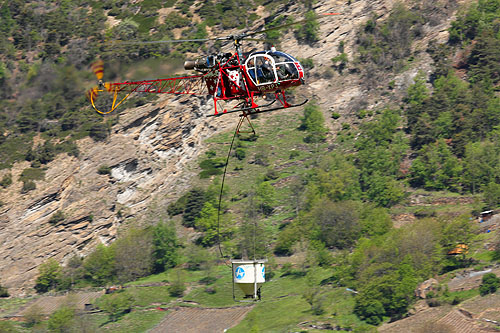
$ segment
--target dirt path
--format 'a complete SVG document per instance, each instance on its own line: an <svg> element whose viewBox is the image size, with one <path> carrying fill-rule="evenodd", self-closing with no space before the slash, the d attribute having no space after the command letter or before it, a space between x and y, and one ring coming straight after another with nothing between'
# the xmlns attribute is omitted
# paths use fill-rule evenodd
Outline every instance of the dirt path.
<svg viewBox="0 0 500 333"><path fill-rule="evenodd" d="M149 332L154 333L170 332L168 333L196 333L211 332L209 333L223 332L239 323L254 306L246 306L244 307L222 308L200 308L180 307L176 308L170 313L154 328Z"/></svg>

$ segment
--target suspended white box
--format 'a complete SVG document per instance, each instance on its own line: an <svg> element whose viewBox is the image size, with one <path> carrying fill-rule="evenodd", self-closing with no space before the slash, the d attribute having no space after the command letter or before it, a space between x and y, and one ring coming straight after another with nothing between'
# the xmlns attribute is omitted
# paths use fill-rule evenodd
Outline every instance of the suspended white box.
<svg viewBox="0 0 500 333"><path fill-rule="evenodd" d="M234 287L235 283L245 294L245 298L250 298L255 300L260 299L260 288L265 281L265 264L268 259L263 259L259 260L231 260L232 267L233 287L233 299L235 299Z"/></svg>

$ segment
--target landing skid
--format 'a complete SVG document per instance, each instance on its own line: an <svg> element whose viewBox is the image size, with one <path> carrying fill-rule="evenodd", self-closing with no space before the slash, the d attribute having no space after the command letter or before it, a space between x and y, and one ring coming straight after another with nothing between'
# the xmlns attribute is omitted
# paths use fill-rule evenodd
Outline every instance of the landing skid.
<svg viewBox="0 0 500 333"><path fill-rule="evenodd" d="M270 103L263 105L259 106L242 108L238 109L230 110L216 114L207 115L207 117L218 117L225 114L233 113L238 112L242 112L242 116L246 116L261 113L274 111L284 109L301 106L307 103L309 99L307 99L302 102L298 104L287 104L287 106L282 105L282 106L262 110L261 108L265 108L270 106L277 100L274 100Z"/></svg>

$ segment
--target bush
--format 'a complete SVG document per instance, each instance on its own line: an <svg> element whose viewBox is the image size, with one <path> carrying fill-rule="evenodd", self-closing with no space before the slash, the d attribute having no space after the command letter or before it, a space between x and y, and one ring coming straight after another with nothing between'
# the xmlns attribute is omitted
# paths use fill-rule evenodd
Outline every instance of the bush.
<svg viewBox="0 0 500 333"><path fill-rule="evenodd" d="M307 21L303 24L299 26L295 33L298 40L309 43L313 43L319 40L319 24L316 18L316 14L312 10L305 13L305 18Z"/></svg>
<svg viewBox="0 0 500 333"><path fill-rule="evenodd" d="M21 190L21 193L24 194L28 192L36 189L36 184L32 181L24 181L23 184L23 186Z"/></svg>
<svg viewBox="0 0 500 333"><path fill-rule="evenodd" d="M313 58L300 58L298 59L304 68L305 69L313 69L314 67L314 62Z"/></svg>
<svg viewBox="0 0 500 333"><path fill-rule="evenodd" d="M10 173L5 175L4 176L0 182L0 186L3 186L1 187L6 188L12 184L12 176Z"/></svg>
<svg viewBox="0 0 500 333"><path fill-rule="evenodd" d="M0 287L0 297L8 297L10 296L6 287L3 287L1 284Z"/></svg>
<svg viewBox="0 0 500 333"><path fill-rule="evenodd" d="M111 167L110 167L106 165L101 165L98 169L98 174L103 175L111 175Z"/></svg>
<svg viewBox="0 0 500 333"><path fill-rule="evenodd" d="M47 292L52 289L56 289L58 285L59 285L61 281L62 271L61 267L55 259L52 258L47 261L39 266L39 275L36 281L35 290L39 293Z"/></svg>
<svg viewBox="0 0 500 333"><path fill-rule="evenodd" d="M500 278L499 278L493 273L486 273L482 278L482 283L479 288L480 295L483 296L487 295L487 294L496 292L500 284Z"/></svg>
<svg viewBox="0 0 500 333"><path fill-rule="evenodd" d="M238 159L238 160L242 160L246 157L246 153L244 149L240 147L241 148L236 148L235 153L235 157L239 158Z"/></svg>
<svg viewBox="0 0 500 333"><path fill-rule="evenodd" d="M168 289L170 296L175 297L182 297L184 294L184 292L186 289L185 283L179 278L178 278L170 285Z"/></svg>
<svg viewBox="0 0 500 333"><path fill-rule="evenodd" d="M118 320L122 315L130 311L133 303L133 299L131 295L130 295L125 292L117 292L110 295L105 295L99 299L97 304L99 308L108 313L110 321L114 322Z"/></svg>
<svg viewBox="0 0 500 333"><path fill-rule="evenodd" d="M0 321L0 332L5 333L13 333L20 332L15 328L14 324L9 321Z"/></svg>
<svg viewBox="0 0 500 333"><path fill-rule="evenodd" d="M44 179L45 173L44 175L44 170L39 168L26 168L28 169L24 169L19 177L19 180L25 182Z"/></svg>
<svg viewBox="0 0 500 333"><path fill-rule="evenodd" d="M218 175L223 173L222 169L225 165L225 160L222 158L215 158L211 159L207 159L202 161L199 165L202 170L204 170L199 174L200 178L207 178L213 175Z"/></svg>
<svg viewBox="0 0 500 333"><path fill-rule="evenodd" d="M28 309L24 315L25 321L26 319L25 323L27 327L32 327L42 322L44 315L43 317L42 309L38 306L36 304L32 306L28 308Z"/></svg>
<svg viewBox="0 0 500 333"><path fill-rule="evenodd" d="M309 133L304 139L305 142L310 143L316 143L322 141L326 138L325 133L326 135L327 130L324 125L325 121L322 113L320 107L315 103L313 102L304 107L304 117L300 119L302 121L300 129L304 130Z"/></svg>
<svg viewBox="0 0 500 333"><path fill-rule="evenodd" d="M91 127L89 132L89 136L96 141L102 141L106 139L109 134L109 129L107 124L103 123L96 123Z"/></svg>
<svg viewBox="0 0 500 333"><path fill-rule="evenodd" d="M65 216L63 212L60 210L57 211L57 212L53 214L49 220L49 223L52 224L57 224L57 223L65 220Z"/></svg>

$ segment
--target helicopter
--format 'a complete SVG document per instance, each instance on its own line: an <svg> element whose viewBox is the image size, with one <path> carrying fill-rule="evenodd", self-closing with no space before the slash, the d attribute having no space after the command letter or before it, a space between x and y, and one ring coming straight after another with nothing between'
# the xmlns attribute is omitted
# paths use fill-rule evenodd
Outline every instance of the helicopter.
<svg viewBox="0 0 500 333"><path fill-rule="evenodd" d="M87 96L95 110L101 114L108 114L112 112L133 93L150 93L159 94L164 93L182 95L209 95L213 98L214 106L214 113L208 116L219 116L230 113L240 112L242 117L248 119L249 115L301 106L308 102L307 99L297 104L288 103L285 93L287 89L305 84L305 72L303 67L297 59L288 53L277 51L275 47L262 51L257 51L244 55L241 44L242 40L258 40L249 37L308 21L303 20L255 32L244 33L215 38L174 40L142 42L122 42L126 44L175 43L187 42L232 41L234 48L234 52L221 52L194 60L187 60L184 64L184 70L193 70L199 73L193 75L138 81L112 82L103 82L103 61L99 60L90 65L98 80L98 84L87 92ZM98 96L106 93L110 94L111 98L106 110L97 105ZM266 100L265 104L259 104L257 99L261 97ZM337 15L340 13L326 13L321 15ZM277 106L272 105L277 102Z"/></svg>

